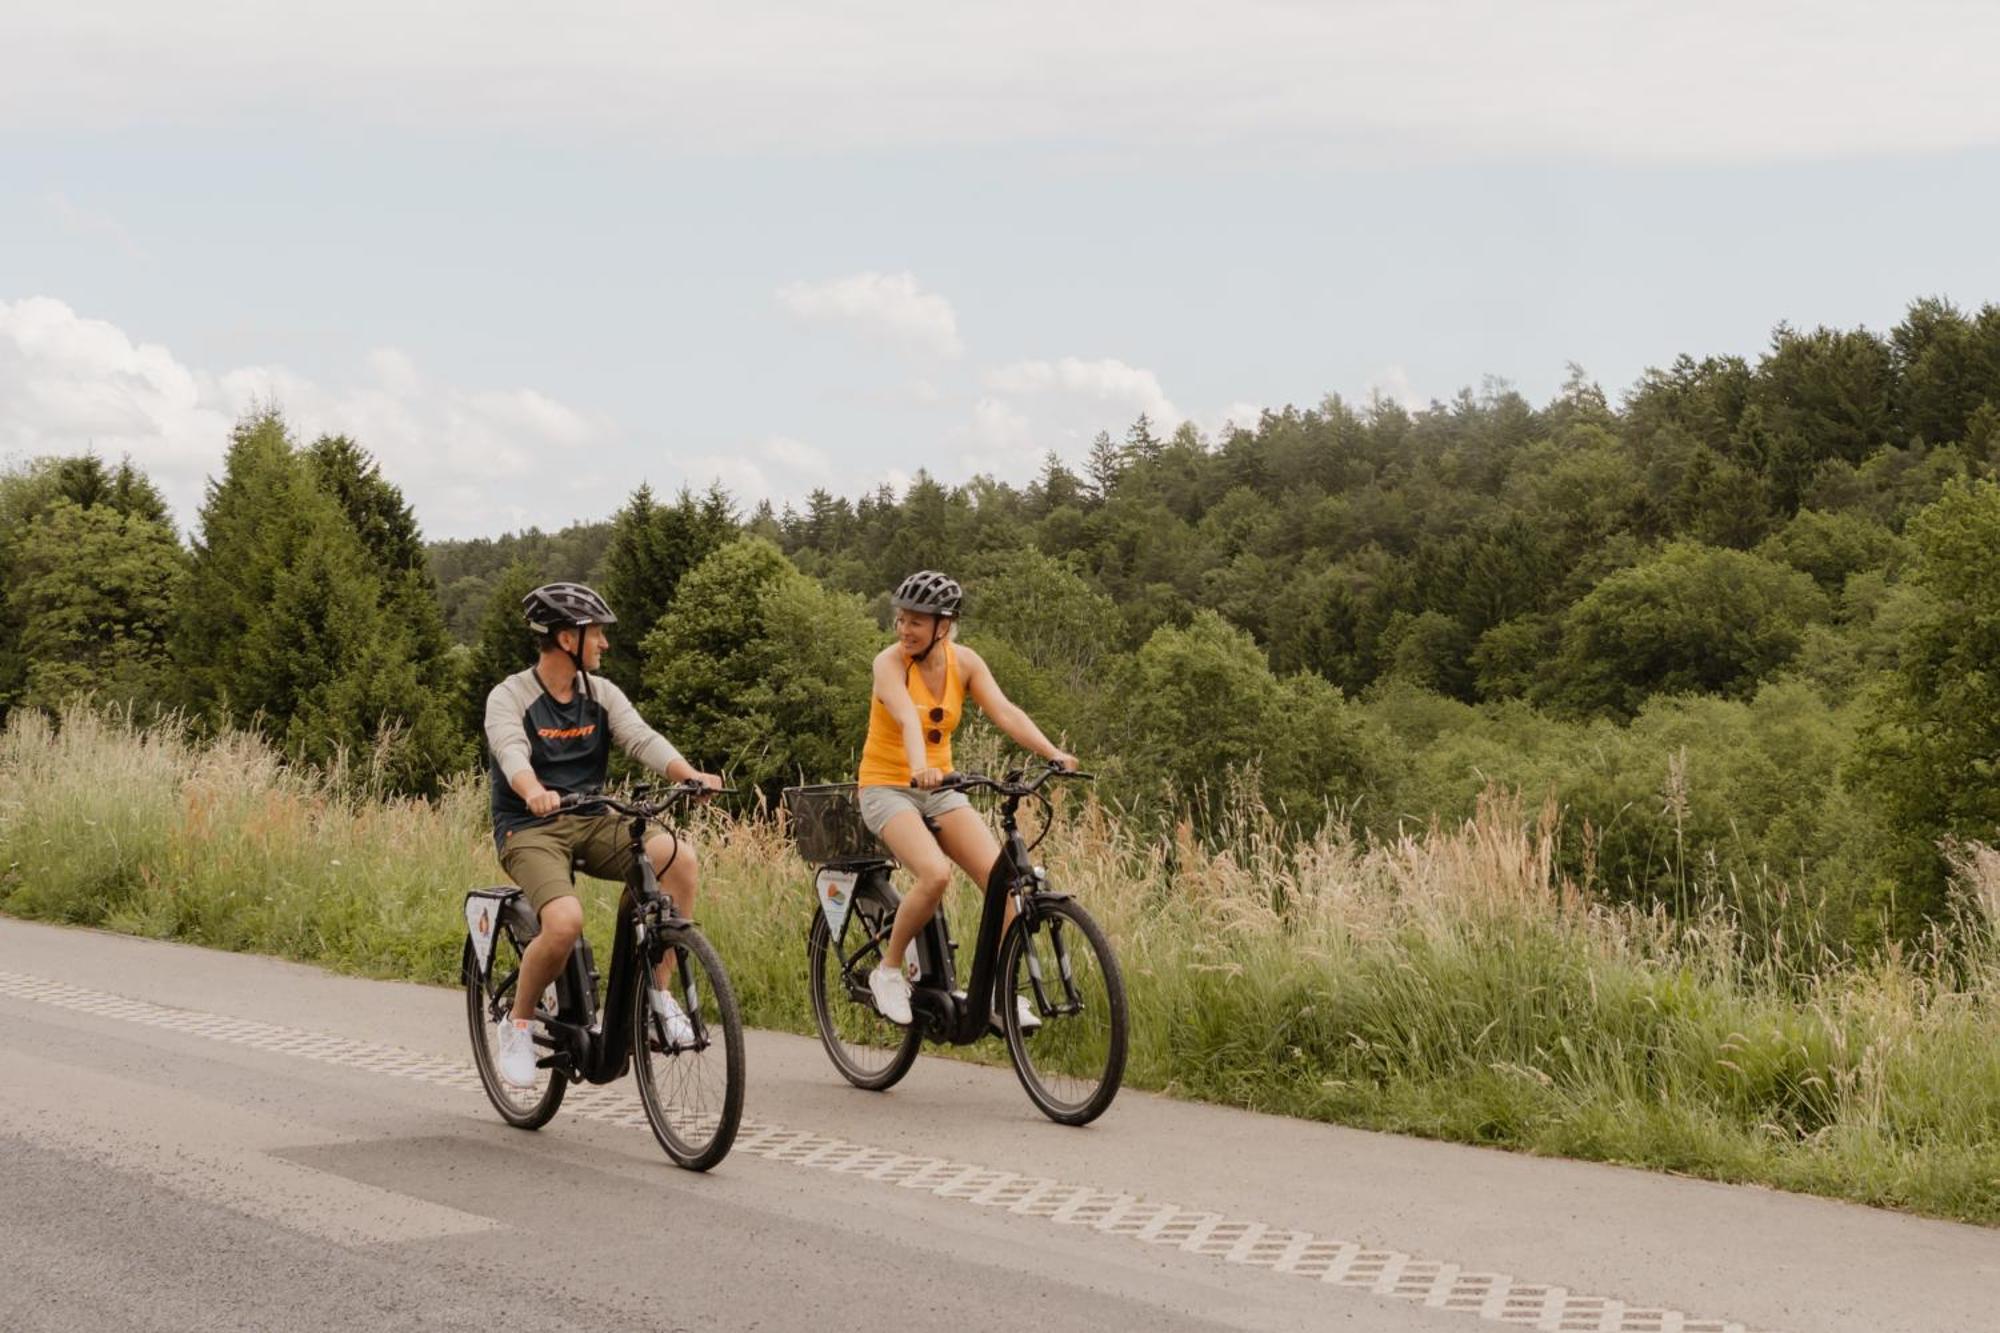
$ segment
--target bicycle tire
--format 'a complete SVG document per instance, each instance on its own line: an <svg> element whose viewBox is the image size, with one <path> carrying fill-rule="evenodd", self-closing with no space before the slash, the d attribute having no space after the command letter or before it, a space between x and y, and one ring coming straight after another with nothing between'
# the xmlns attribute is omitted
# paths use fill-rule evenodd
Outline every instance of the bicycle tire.
<svg viewBox="0 0 2000 1333"><path fill-rule="evenodd" d="M817 1031L837 1071L854 1086L869 1091L886 1091L908 1074L922 1047L922 1033L915 1023L903 1028L882 1017L872 1006L851 996L825 915L815 909L807 943L810 997ZM859 950L847 973L859 972L859 982L864 988L869 957L877 958L900 901L893 889L875 880L858 886L845 931L853 939L858 928L876 941L868 950Z"/></svg>
<svg viewBox="0 0 2000 1333"><path fill-rule="evenodd" d="M475 1066L489 1100L505 1122L521 1130L537 1130L551 1119L560 1107L568 1082L567 1074L555 1069L540 1070L538 1085L524 1090L506 1082L500 1074L495 1046L496 1008L509 997L491 991L492 976L518 976L521 948L504 926L496 931L493 957L486 981L481 980L476 955L469 939L462 954L462 971L467 997L467 1013Z"/></svg>
<svg viewBox="0 0 2000 1333"><path fill-rule="evenodd" d="M1089 1124L1109 1108L1120 1086L1128 1050L1127 1007L1122 974L1107 937L1086 909L1072 899L1052 898L1039 902L1032 913L1016 917L1002 941L999 958L999 1007L1006 1043L1016 1072L1032 1103L1053 1121L1074 1127ZM1031 1034L1022 1032L1016 997L1023 994L1037 1010L1043 1025ZM1065 936L1070 925L1088 947L1092 965L1086 969ZM1029 960L1033 957L1042 974L1043 992L1038 998L1030 981ZM1074 1002L1077 1012L1064 1012ZM1060 992L1062 1001L1048 1000Z"/></svg>
<svg viewBox="0 0 2000 1333"><path fill-rule="evenodd" d="M672 928L646 947L638 983L633 986L633 1066L646 1116L658 1142L676 1164L692 1171L708 1171L729 1153L740 1126L746 1079L743 1025L733 987L714 946L692 924ZM676 997L685 1011L697 1015L696 1028L704 1043L691 1049L674 1045L651 1007L655 965L671 948L682 951L695 976L692 1000L684 987ZM715 1079L713 1058L719 1054L720 1080Z"/></svg>

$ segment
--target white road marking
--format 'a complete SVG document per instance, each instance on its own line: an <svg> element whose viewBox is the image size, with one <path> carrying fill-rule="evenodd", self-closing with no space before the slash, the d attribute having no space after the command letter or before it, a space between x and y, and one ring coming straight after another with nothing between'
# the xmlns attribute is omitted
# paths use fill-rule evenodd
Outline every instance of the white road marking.
<svg viewBox="0 0 2000 1333"><path fill-rule="evenodd" d="M940 1158L914 1156L746 1118L734 1150L790 1165L854 1176L1063 1225L1079 1226L1157 1246L1547 1333L1748 1333L1743 1324L1523 1282L1502 1273L1463 1271L1459 1265L1136 1196ZM0 972L1 996L345 1067L479 1093L484 1089L471 1065L398 1048L250 1020L157 1005L18 973ZM572 1085L563 1110L596 1121L644 1128L648 1123L634 1096L599 1087Z"/></svg>

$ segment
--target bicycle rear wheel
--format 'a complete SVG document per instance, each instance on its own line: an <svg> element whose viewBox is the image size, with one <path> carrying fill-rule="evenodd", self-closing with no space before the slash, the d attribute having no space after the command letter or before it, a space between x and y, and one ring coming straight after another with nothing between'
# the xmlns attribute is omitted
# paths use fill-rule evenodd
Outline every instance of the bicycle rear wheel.
<svg viewBox="0 0 2000 1333"><path fill-rule="evenodd" d="M633 1056L641 1100L657 1140L675 1163L690 1170L707 1171L728 1154L740 1125L745 1085L745 1059L741 1016L731 983L714 948L696 928L686 924L651 936L642 950L641 983L634 985ZM676 1035L658 1015L652 1000L660 985L656 972L664 959L670 992L688 1019L688 1031Z"/></svg>
<svg viewBox="0 0 2000 1333"><path fill-rule="evenodd" d="M999 961L999 1009L1013 1066L1033 1103L1049 1118L1065 1125L1085 1125L1107 1110L1120 1085L1127 1054L1127 1007L1122 975L1107 937L1086 910L1072 899L1051 898L1015 919L1002 943ZM1035 1031L1023 1032L1016 997L1025 998L1042 1023Z"/></svg>
<svg viewBox="0 0 2000 1333"><path fill-rule="evenodd" d="M837 1071L856 1087L876 1091L889 1089L909 1071L919 1053L923 1036L915 1023L905 1028L890 1022L876 1011L868 990L867 975L881 959L899 903L895 891L879 880L866 880L857 887L842 941L834 941L824 913L815 911L808 939L809 990L817 1031ZM844 954L843 944L854 952Z"/></svg>
<svg viewBox="0 0 2000 1333"><path fill-rule="evenodd" d="M521 1129L538 1129L552 1118L561 1104L569 1078L560 1071L540 1067L534 1084L523 1088L507 1083L500 1074L497 1055L497 1023L507 1020L514 999L523 948L504 924L495 931L494 951L487 981L482 982L472 943L468 940L462 956L462 971L467 997L467 1014L475 1065L490 1102L507 1123ZM537 1018L553 1017L548 1005L537 1004Z"/></svg>

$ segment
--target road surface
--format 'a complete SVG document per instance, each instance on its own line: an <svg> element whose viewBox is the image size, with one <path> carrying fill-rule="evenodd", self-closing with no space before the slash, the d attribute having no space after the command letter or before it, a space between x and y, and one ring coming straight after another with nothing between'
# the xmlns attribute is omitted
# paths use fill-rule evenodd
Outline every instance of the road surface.
<svg viewBox="0 0 2000 1333"><path fill-rule="evenodd" d="M1035 1114L1010 1072L927 1057L888 1095L847 1088L810 1038L750 1033L748 1123L732 1156L706 1177L672 1168L642 1123L631 1083L573 1090L551 1126L524 1134L497 1121L471 1073L458 992L340 977L296 964L0 919L0 1330L473 1329L1219 1329L1757 1331L1991 1330L2000 1326L2000 1234L1815 1199L1315 1125L1126 1093L1095 1127L1065 1130Z"/></svg>

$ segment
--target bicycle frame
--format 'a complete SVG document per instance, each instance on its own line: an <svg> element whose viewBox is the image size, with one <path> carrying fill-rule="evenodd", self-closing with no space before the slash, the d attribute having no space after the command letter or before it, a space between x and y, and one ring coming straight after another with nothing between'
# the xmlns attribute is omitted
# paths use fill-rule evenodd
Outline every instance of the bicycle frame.
<svg viewBox="0 0 2000 1333"><path fill-rule="evenodd" d="M1038 903L1058 895L1036 886L1023 892L1023 885L1039 886L1042 880L1016 822L1018 799L1008 799L1000 807L1004 842L986 885L968 985L961 995L956 986L955 946L943 904L912 940L920 972L912 990L911 1007L928 1040L957 1045L970 1045L989 1035L1002 931L1009 897L1015 896L1018 915L1024 926L1033 922ZM873 860L851 866L859 872L855 893L873 881L887 887L893 862ZM857 1000L868 1002L864 987Z"/></svg>
<svg viewBox="0 0 2000 1333"><path fill-rule="evenodd" d="M662 936L668 946L691 923L680 916L672 900L663 893L644 846L647 819L635 816L630 824L635 860L619 902L610 976L601 1014L596 1000L599 974L588 938L580 935L556 981L557 1015L542 1022L552 1052L537 1063L561 1068L573 1078L598 1085L623 1079L631 1060L633 988L640 983L641 957L650 935ZM683 1004L695 1029L695 1050L707 1047L709 1037L698 1006L690 1002ZM521 898L518 911L504 914L533 925L521 944L539 934L539 921ZM511 1006L514 1000L508 983L518 978L508 978L495 988L497 1007ZM685 957L677 954L683 998L691 984Z"/></svg>

